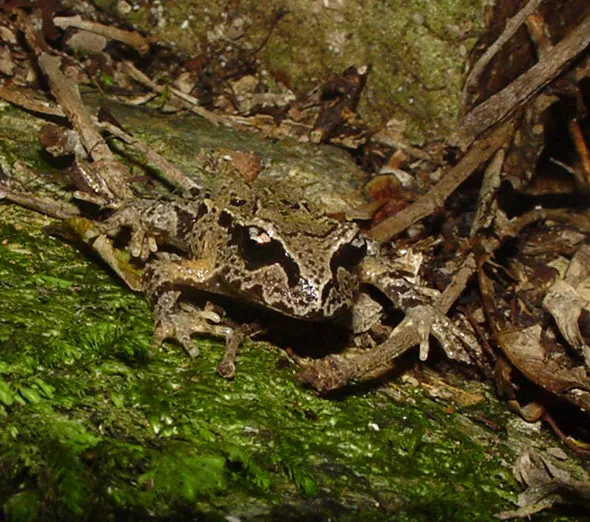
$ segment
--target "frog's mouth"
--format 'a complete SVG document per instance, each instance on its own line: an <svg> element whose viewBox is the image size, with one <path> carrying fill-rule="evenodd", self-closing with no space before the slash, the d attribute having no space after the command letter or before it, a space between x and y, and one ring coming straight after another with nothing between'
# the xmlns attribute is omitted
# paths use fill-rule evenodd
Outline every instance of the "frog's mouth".
<svg viewBox="0 0 590 522"><path fill-rule="evenodd" d="M328 320L341 314L352 306L358 292L358 279L355 274L340 267L335 278L327 280L323 285L301 277L296 285L290 286L285 283L286 276L279 265L261 268L256 278L258 282L241 290L241 301L251 302L293 318L311 321L317 321Z"/></svg>

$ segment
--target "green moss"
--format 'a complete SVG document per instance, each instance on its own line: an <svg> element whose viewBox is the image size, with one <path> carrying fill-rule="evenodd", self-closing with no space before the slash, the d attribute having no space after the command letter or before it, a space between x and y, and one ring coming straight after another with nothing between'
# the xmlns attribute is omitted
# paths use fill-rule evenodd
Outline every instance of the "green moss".
<svg viewBox="0 0 590 522"><path fill-rule="evenodd" d="M0 491L9 520L35 520L30 514L40 507L49 519L106 516L117 511L165 514L185 510L214 512L223 509L246 516L255 504L271 511L284 504L303 511L307 503L328 496L355 520L361 508L369 518L383 512L375 505L390 502L394 520L471 520L474 512L481 521L504 507L504 472L498 465L498 448L485 452L440 407L427 401L418 409L396 404L380 393L371 390L327 401L302 388L295 379L295 371L282 352L263 344L248 344L241 355L238 376L229 383L214 373L223 350L218 343L200 341L202 357L191 361L177 346L167 346L150 359L148 355L151 333L150 314L145 300L124 288L106 271L56 239L37 233L25 233L6 223L0 229L0 336L2 340L0 440ZM474 501L471 516L459 509L466 495Z"/></svg>
<svg viewBox="0 0 590 522"><path fill-rule="evenodd" d="M461 88L468 53L483 33L487 0L384 0L369 2L358 0L315 2L300 0L243 1L228 9L224 3L183 1L169 2L159 14L150 16L151 4L123 15L116 10L117 0L104 0L98 3L102 8L173 45L180 51L192 54L206 53L209 45L216 46L215 56L230 61L226 54L226 38L233 22L238 19L243 25L243 35L232 44L247 52L258 48L268 35L277 12L286 12L274 29L266 44L257 54L261 67L284 79L295 92L305 93L321 82L353 65L371 64L372 68L360 107L361 114L374 126L393 118L407 121L407 137L417 142L430 138L442 138L456 123Z"/></svg>
<svg viewBox="0 0 590 522"><path fill-rule="evenodd" d="M514 460L498 434L479 427L463 414L451 414L410 386L397 385L395 389L406 400L395 403L383 389L357 386L338 396L323 398L298 384L294 365L282 350L265 343L247 343L241 351L235 380L222 380L215 371L224 350L220 342L198 338L201 356L190 360L178 346L169 343L150 357L152 329L150 308L144 298L131 292L98 260L41 231L51 221L11 205L0 202L0 500L7 520L143 520L152 517L222 520L227 514L248 521L319 519L352 520L493 520L493 513L510 508L508 491L515 489L504 463ZM1 146L6 163L13 168L14 158L38 168L36 183L46 186L32 119L14 111L3 119ZM194 150L217 146L226 134L201 126L197 146L182 141L195 121L156 118L141 110L133 120L121 119L129 129L151 129L171 137L176 148ZM328 169L317 148L308 157L302 148L272 146L256 137L231 135L245 150L258 150L290 172L289 158L324 172L346 172L346 167Z"/></svg>

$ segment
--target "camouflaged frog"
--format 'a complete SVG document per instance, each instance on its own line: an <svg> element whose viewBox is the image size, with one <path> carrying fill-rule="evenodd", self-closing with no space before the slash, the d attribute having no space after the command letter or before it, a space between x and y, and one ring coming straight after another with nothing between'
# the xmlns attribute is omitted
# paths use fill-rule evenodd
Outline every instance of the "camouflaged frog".
<svg viewBox="0 0 590 522"><path fill-rule="evenodd" d="M382 319L383 308L362 290L366 285L375 288L410 317L412 313L429 305L437 293L416 282L417 275L398 262L384 261L380 246L361 234L355 223L341 222L314 210L304 203L276 197L271 189L256 193L246 188L239 191L228 189L214 197L206 193L194 198L138 199L127 202L103 222L89 222L84 237L132 288L147 293L154 303L155 345L170 337L179 342L191 356L197 356L198 350L191 336L201 333L225 337L227 344L226 358L219 368L221 374L229 378L235 374L234 360L237 347L244 337L222 322L221 315L209 308L200 309L180 298L185 290L191 289L227 296L244 303L252 303L293 318L319 321L346 316L349 327L356 333L367 331ZM143 267L141 280L136 278L118 262L112 240L126 230L130 232L127 248L132 257ZM421 329L424 342L431 332L443 342L459 335L450 322L432 309L428 324Z"/></svg>

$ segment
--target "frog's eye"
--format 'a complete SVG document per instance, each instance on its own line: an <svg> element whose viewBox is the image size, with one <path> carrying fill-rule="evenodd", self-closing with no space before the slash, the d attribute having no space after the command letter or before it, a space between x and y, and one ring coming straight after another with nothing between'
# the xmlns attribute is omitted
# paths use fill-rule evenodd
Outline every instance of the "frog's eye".
<svg viewBox="0 0 590 522"><path fill-rule="evenodd" d="M232 230L232 241L236 243L240 252L240 255L247 269L253 271L257 270L265 266L276 264L280 265L287 277L289 286L294 286L300 281L300 271L297 264L286 251L282 243L278 240L271 237L264 229L254 226L235 226Z"/></svg>
<svg viewBox="0 0 590 522"><path fill-rule="evenodd" d="M334 275L337 275L338 268L343 268L351 273L365 257L367 250L367 246L365 240L359 236L355 236L355 238L351 241L340 246L333 255L330 261L330 267Z"/></svg>
<svg viewBox="0 0 590 522"><path fill-rule="evenodd" d="M270 237L267 232L257 227L248 227L248 235L251 240L260 245L264 245L269 243L272 241Z"/></svg>

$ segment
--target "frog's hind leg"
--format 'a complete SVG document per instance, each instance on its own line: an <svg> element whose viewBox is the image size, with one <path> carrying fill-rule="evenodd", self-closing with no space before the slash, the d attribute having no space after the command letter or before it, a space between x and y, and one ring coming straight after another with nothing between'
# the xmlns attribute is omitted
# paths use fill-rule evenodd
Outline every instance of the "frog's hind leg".
<svg viewBox="0 0 590 522"><path fill-rule="evenodd" d="M457 359L466 363L470 362L469 352L477 354L478 348L477 341L470 331L459 328L447 317L446 312L439 309L436 305L440 297L440 293L419 282L418 277L413 277L410 270L399 270L393 263L389 264L373 258L368 258L363 263L361 277L362 281L373 286L384 294L395 307L405 312L405 317L392 333L393 337L402 331L406 331L410 328L414 329L420 346L419 357L423 362L427 359L429 351L429 339L432 334L437 340L450 359Z"/></svg>

